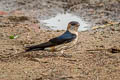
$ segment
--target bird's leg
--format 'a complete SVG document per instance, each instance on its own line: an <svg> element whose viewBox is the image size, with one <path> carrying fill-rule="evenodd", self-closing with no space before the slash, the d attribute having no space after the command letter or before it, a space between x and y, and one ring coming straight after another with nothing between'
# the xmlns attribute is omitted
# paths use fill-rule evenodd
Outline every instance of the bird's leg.
<svg viewBox="0 0 120 80"><path fill-rule="evenodd" d="M62 55L64 52L64 50L59 51L61 52Z"/></svg>

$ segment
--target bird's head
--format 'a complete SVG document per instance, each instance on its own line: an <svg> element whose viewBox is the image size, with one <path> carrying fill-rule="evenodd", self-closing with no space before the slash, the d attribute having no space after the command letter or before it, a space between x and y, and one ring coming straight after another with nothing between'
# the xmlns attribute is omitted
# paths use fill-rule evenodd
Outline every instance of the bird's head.
<svg viewBox="0 0 120 80"><path fill-rule="evenodd" d="M77 21L72 21L68 23L67 30L71 32L78 32L78 29L80 25Z"/></svg>

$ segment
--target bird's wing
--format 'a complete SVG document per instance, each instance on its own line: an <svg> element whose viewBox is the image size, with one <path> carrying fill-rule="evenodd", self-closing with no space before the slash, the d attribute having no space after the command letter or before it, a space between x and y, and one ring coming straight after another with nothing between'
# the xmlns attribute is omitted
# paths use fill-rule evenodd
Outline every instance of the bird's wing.
<svg viewBox="0 0 120 80"><path fill-rule="evenodd" d="M64 34L58 37L54 38L50 40L49 41L55 45L57 45L70 42L76 38L76 35L71 33L68 31L67 30Z"/></svg>

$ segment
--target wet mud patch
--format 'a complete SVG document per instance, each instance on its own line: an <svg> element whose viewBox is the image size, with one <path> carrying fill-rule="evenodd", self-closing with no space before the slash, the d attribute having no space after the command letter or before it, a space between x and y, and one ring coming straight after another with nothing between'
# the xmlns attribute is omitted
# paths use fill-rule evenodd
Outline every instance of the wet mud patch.
<svg viewBox="0 0 120 80"><path fill-rule="evenodd" d="M62 13L64 14L58 14L54 17L51 18L47 20L41 20L39 21L43 22L44 25L49 27L50 29L55 30L66 30L67 28L68 23L72 21L76 21L80 23L80 27L79 27L78 31L84 31L89 29L90 27L90 25L86 22L84 21L79 17L69 13L64 13L66 14Z"/></svg>

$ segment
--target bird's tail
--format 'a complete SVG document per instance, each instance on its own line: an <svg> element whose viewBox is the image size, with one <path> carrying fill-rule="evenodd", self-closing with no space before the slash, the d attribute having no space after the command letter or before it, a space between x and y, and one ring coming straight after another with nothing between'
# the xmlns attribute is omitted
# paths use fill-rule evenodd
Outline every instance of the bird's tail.
<svg viewBox="0 0 120 80"><path fill-rule="evenodd" d="M44 43L37 45L26 47L26 52L33 51L43 50L48 47L54 46L53 43L49 42L45 42L47 43Z"/></svg>

